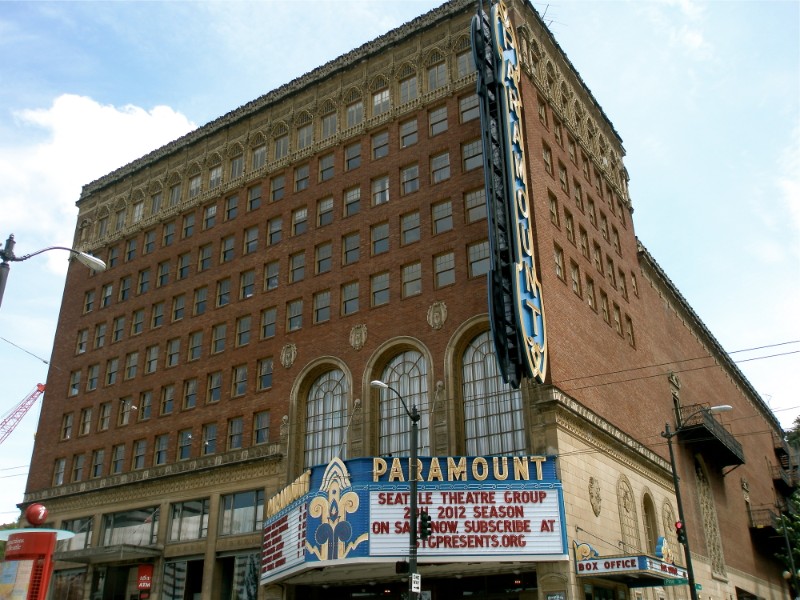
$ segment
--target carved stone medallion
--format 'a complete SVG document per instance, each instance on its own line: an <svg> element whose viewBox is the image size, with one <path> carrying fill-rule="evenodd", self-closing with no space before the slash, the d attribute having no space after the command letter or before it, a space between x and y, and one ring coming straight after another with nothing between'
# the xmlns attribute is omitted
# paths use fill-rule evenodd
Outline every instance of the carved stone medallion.
<svg viewBox="0 0 800 600"><path fill-rule="evenodd" d="M354 326L351 330L349 338L350 345L357 351L362 349L366 343L367 335L367 326L364 324L359 324Z"/></svg>
<svg viewBox="0 0 800 600"><path fill-rule="evenodd" d="M297 354L297 348L295 344L291 343L283 346L280 356L281 363L284 368L290 368L293 364L296 358Z"/></svg>
<svg viewBox="0 0 800 600"><path fill-rule="evenodd" d="M429 308L427 314L427 322L432 328L437 330L442 328L447 318L447 309L446 304L442 301L435 301Z"/></svg>

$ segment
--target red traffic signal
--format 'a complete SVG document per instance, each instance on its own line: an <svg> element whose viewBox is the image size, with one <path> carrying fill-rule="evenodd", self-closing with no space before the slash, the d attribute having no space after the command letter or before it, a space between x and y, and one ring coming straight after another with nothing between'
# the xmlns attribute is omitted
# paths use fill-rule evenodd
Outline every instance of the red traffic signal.
<svg viewBox="0 0 800 600"><path fill-rule="evenodd" d="M683 522L677 521L675 524L676 535L677 537L677 541L682 544L687 544L687 539L685 527Z"/></svg>

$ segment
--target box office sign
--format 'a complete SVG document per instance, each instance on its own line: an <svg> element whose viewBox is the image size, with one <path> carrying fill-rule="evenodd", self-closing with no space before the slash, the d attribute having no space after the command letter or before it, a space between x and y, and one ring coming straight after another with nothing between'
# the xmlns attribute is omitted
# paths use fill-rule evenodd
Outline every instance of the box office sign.
<svg viewBox="0 0 800 600"><path fill-rule="evenodd" d="M462 457L423 457L419 458L418 509L432 516L431 535L418 543L419 562L539 560L567 560L562 487L555 475L554 457L519 456ZM270 500L267 506L264 530L261 578L263 584L275 582L302 571L334 562L359 563L392 562L407 555L409 538L409 505L408 458L367 457L345 461L336 458L327 465L312 468Z"/></svg>

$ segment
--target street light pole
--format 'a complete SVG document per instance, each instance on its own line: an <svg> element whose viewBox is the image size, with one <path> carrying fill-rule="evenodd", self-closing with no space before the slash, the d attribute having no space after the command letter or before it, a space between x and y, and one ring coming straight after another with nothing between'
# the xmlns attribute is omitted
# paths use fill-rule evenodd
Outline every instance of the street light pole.
<svg viewBox="0 0 800 600"><path fill-rule="evenodd" d="M667 439L673 480L678 510L678 518L681 524L685 527L685 520L681 493L679 483L680 479L677 473L676 463L672 443L672 438L680 432L682 425L678 425L675 431L671 431L669 423L665 423L665 431L660 435ZM698 600L697 590L687 532L686 538L683 543L690 596L691 600ZM733 408L729 405L720 405L705 409L701 409L694 412L685 419L681 418L681 423L690 419L701 412L706 411L711 414L728 411Z"/></svg>
<svg viewBox="0 0 800 600"><path fill-rule="evenodd" d="M404 398L397 390L380 380L373 380L370 386L391 391L400 399L404 409L411 422L409 434L410 455L409 476L410 505L409 510L409 549L408 553L409 575L409 600L415 600L419 598L419 594L414 587L414 579L418 572L417 547L418 501L418 457L419 423L421 417L415 405L409 410Z"/></svg>
<svg viewBox="0 0 800 600"><path fill-rule="evenodd" d="M15 239L12 233L6 241L5 246L0 249L0 292L0 305L2 305L2 301L10 269L9 262L20 262L50 250L64 250L71 253L79 262L96 271L104 271L106 267L105 263L101 260L89 254L68 247L54 246L45 248L29 254L17 257L14 253Z"/></svg>

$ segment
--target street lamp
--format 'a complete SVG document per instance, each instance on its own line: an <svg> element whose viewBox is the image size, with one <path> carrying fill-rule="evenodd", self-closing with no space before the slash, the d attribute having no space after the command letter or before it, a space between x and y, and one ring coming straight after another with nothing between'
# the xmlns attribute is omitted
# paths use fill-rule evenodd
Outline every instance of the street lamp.
<svg viewBox="0 0 800 600"><path fill-rule="evenodd" d="M380 380L373 380L370 385L375 388L391 390L399 398L407 415L411 421L411 426L409 434L410 455L409 474L410 500L409 521L409 600L419 599L414 583L417 573L417 532L418 510L417 506L418 500L417 496L418 480L418 444L420 415L415 404L410 411L403 397L397 390Z"/></svg>
<svg viewBox="0 0 800 600"><path fill-rule="evenodd" d="M0 291L0 305L1 305L10 268L9 262L20 262L50 250L64 250L70 252L79 262L96 271L104 271L106 267L105 263L101 260L89 254L70 248L58 246L48 247L26 255L17 257L14 253L15 239L12 233L6 241L5 246L0 249Z"/></svg>
<svg viewBox="0 0 800 600"><path fill-rule="evenodd" d="M682 500L676 466L674 453L672 445L672 438L681 431L682 426L678 426L675 431L671 431L669 423L665 424L665 431L661 433L662 437L667 438L674 486L676 497L678 512L678 517L682 527L685 527L685 521ZM688 539L687 535L683 542L687 574L690 596L691 600L698 600L697 592L691 556ZM731 405L721 405L708 408L702 408L694 412L681 421L687 421L696 415L702 412L713 414L732 410Z"/></svg>

